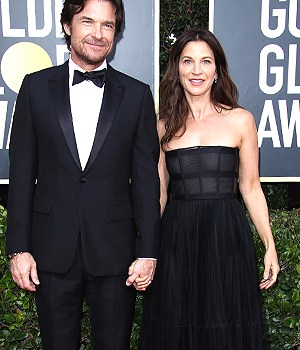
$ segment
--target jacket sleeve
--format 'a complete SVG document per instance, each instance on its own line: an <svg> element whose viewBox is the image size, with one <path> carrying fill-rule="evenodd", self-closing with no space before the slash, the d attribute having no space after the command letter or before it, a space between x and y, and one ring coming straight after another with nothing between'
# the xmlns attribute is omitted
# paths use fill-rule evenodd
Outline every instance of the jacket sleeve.
<svg viewBox="0 0 300 350"><path fill-rule="evenodd" d="M140 117L135 137L132 159L132 186L134 211L138 233L136 243L136 257L143 257L156 258L158 252L160 221L160 205L159 203L160 191L158 171L159 147L159 143L156 125L156 118L153 99L149 86L146 86L141 107Z"/></svg>
<svg viewBox="0 0 300 350"><path fill-rule="evenodd" d="M7 238L7 254L23 251L30 252L30 236L32 213L32 204L36 178L37 158L37 145L35 132L30 108L29 87L29 78L27 75L24 79L17 98L12 127L9 149L10 166L9 171L8 211L8 215L7 230L6 234Z"/></svg>

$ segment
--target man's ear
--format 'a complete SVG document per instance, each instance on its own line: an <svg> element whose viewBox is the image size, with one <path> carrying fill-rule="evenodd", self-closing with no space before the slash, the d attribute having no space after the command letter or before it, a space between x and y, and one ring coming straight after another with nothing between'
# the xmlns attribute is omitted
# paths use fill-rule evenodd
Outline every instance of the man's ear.
<svg viewBox="0 0 300 350"><path fill-rule="evenodd" d="M66 23L63 23L63 27L65 32L69 37L71 34L70 26Z"/></svg>

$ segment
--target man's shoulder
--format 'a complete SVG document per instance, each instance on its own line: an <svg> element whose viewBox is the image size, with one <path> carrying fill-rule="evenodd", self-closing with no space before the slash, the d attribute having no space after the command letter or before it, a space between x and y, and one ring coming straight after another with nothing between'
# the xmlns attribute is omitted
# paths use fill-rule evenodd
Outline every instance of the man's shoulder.
<svg viewBox="0 0 300 350"><path fill-rule="evenodd" d="M68 64L66 61L64 64L55 66L48 67L28 74L29 77L35 79L39 79L48 78L54 76L58 73L68 73Z"/></svg>
<svg viewBox="0 0 300 350"><path fill-rule="evenodd" d="M142 88L144 88L149 85L133 77L114 68L110 65L108 65L107 70L108 68L108 73L111 79L118 81L123 84L126 85L131 85Z"/></svg>

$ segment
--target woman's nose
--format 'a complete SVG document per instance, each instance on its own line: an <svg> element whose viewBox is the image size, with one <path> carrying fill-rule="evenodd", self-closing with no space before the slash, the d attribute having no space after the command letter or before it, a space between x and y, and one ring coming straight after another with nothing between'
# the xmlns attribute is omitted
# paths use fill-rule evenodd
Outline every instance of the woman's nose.
<svg viewBox="0 0 300 350"><path fill-rule="evenodd" d="M191 71L195 74L200 74L202 72L202 68L201 63L195 63L193 67L193 71Z"/></svg>

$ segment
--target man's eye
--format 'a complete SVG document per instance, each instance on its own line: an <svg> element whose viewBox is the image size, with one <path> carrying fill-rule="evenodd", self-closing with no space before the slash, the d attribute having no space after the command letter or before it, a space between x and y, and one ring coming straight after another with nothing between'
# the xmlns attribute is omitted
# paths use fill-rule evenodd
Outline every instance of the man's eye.
<svg viewBox="0 0 300 350"><path fill-rule="evenodd" d="M106 27L108 29L114 29L114 25L109 23L105 24L104 23L104 27Z"/></svg>

